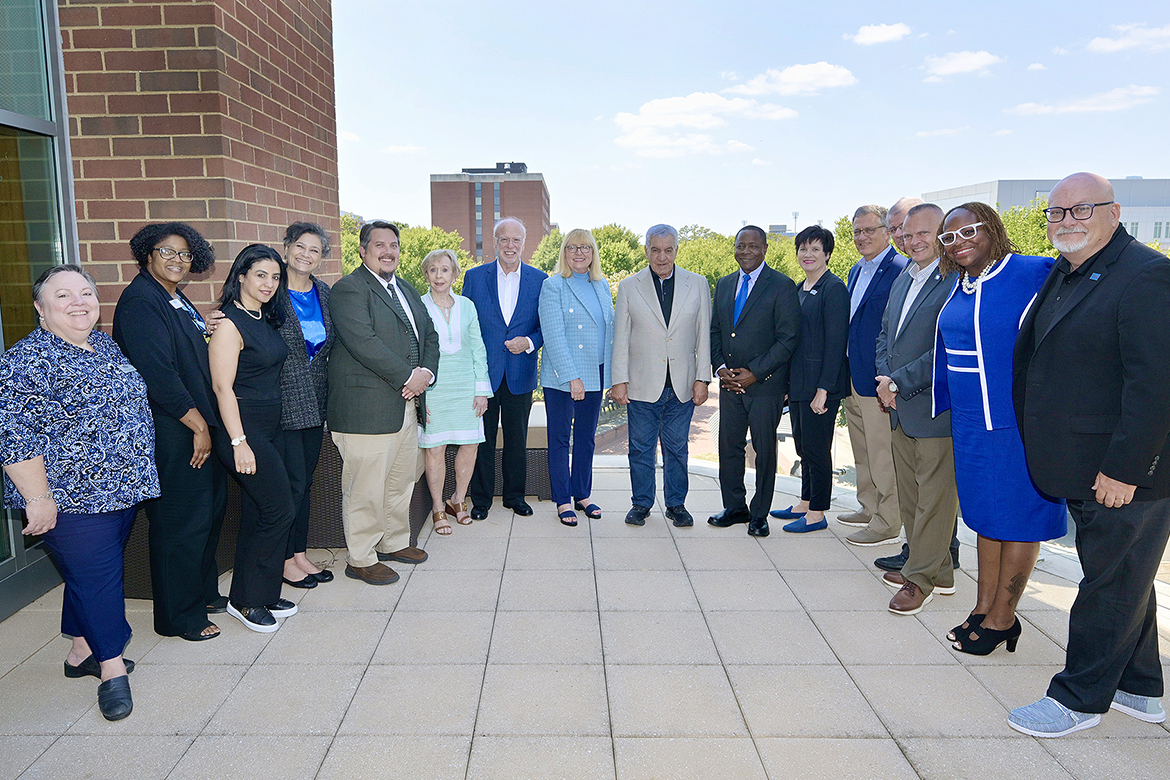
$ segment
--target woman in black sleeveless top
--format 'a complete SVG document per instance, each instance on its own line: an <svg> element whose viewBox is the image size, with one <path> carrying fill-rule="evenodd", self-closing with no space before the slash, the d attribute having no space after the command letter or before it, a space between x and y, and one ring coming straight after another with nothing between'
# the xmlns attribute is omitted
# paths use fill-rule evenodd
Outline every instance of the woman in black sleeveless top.
<svg viewBox="0 0 1170 780"><path fill-rule="evenodd" d="M233 262L219 302L224 317L208 344L212 382L223 424L214 442L216 453L259 511L242 513L227 611L251 630L268 633L280 627L275 618L296 614L296 605L280 597L286 544L295 513L283 454L280 373L288 351L277 330L284 316L277 297L286 284L285 265L279 253L265 245L253 244L244 248Z"/></svg>

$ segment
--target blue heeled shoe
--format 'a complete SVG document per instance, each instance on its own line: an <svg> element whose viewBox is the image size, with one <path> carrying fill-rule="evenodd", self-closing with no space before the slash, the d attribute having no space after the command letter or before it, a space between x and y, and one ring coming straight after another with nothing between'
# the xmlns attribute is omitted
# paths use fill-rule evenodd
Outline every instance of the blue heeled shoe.
<svg viewBox="0 0 1170 780"><path fill-rule="evenodd" d="M793 506L791 506L783 510L773 510L769 512L770 516L777 519L785 519L790 520L804 518L807 512L793 512Z"/></svg>

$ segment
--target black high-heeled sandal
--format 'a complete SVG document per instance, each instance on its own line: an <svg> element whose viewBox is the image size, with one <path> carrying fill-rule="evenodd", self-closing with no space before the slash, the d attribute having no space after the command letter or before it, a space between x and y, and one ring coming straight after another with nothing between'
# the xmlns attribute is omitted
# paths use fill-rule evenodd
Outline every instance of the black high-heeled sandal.
<svg viewBox="0 0 1170 780"><path fill-rule="evenodd" d="M981 625L978 629L971 629L967 636L956 641L952 646L957 651L974 655L987 656L1005 642L1009 653L1015 651L1022 629L1018 616L1011 627L1006 630L993 630Z"/></svg>
<svg viewBox="0 0 1170 780"><path fill-rule="evenodd" d="M978 613L971 613L963 623L952 628L946 635L947 640L953 642L958 641L959 635L967 635L973 630L981 626L982 622L986 615Z"/></svg>

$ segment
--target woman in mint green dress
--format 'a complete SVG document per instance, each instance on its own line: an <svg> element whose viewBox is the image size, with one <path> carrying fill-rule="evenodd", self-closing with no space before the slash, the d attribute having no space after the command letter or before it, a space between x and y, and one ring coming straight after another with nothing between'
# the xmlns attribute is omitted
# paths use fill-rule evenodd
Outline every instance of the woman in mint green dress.
<svg viewBox="0 0 1170 780"><path fill-rule="evenodd" d="M454 293L451 288L461 273L456 255L451 250L442 249L429 252L420 265L431 289L422 298L439 336L440 360L436 382L426 392L427 426L419 433L419 446L425 451L425 470L433 504L433 522L436 533L447 536L453 531L446 514L452 515L459 524L471 524L471 518L466 505L466 494L475 462L479 443L485 439L482 419L491 390L485 349L474 304L469 299ZM447 445L458 445L455 461L455 490L449 501L443 498L446 469L445 456Z"/></svg>

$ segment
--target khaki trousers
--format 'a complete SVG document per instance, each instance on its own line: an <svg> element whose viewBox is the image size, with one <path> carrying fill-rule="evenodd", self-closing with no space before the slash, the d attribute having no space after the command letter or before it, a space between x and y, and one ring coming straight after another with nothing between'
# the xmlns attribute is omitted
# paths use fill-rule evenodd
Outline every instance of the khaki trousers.
<svg viewBox="0 0 1170 780"><path fill-rule="evenodd" d="M954 585L954 573L950 545L959 507L954 466L953 442L951 437L929 438L914 438L906 435L900 427L892 432L892 447L896 471L901 517L910 551L908 559L902 570L903 577L929 594L935 586L950 587Z"/></svg>
<svg viewBox="0 0 1170 780"><path fill-rule="evenodd" d="M870 519L867 527L886 538L897 536L901 526L898 490L891 446L891 430L889 416L881 410L875 397L860 396L851 383L851 395L841 401L845 411L855 464L857 483L857 498L862 507L861 514Z"/></svg>
<svg viewBox="0 0 1170 780"><path fill-rule="evenodd" d="M348 552L348 563L355 567L366 567L378 562L376 552L391 553L407 548L410 541L409 506L414 486L423 472L424 464L422 453L417 444L417 427L413 419L414 404L406 404L406 410L412 417L405 420L401 430L392 434L358 434L330 432L343 460L341 477L343 524Z"/></svg>

